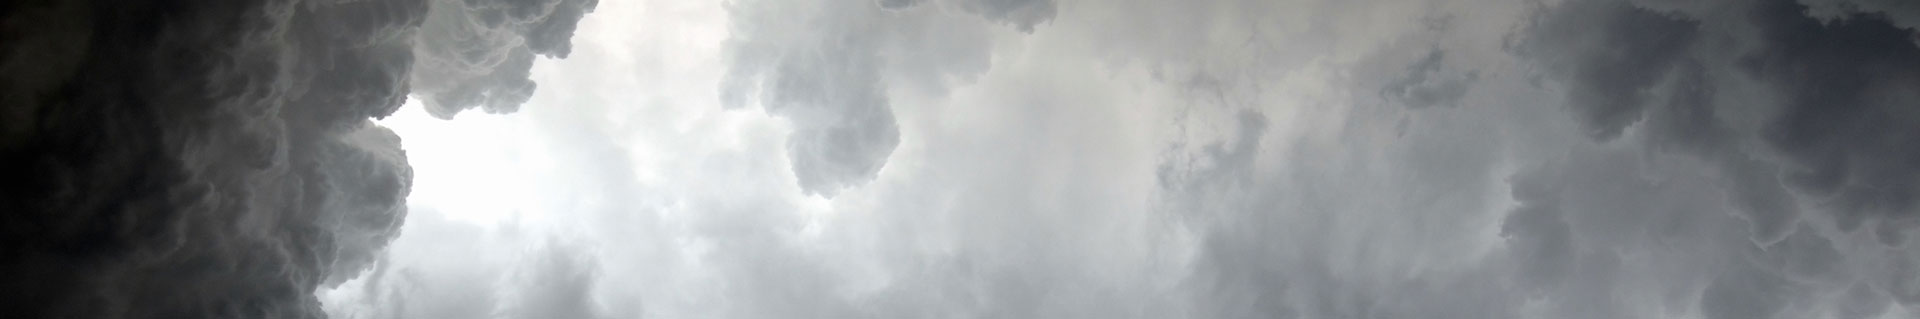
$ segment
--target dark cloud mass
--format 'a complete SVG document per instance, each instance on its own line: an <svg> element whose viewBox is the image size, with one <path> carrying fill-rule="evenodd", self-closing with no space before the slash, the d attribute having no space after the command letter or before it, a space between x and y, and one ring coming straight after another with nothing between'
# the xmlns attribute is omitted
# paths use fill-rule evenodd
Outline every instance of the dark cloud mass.
<svg viewBox="0 0 1920 319"><path fill-rule="evenodd" d="M1786 234L1800 206L1824 213L1824 220L1850 231L1869 223L1907 224L1916 218L1914 198L1920 189L1920 152L1915 152L1920 120L1913 101L1920 97L1920 51L1913 31L1895 25L1882 14L1846 15L1828 22L1807 15L1808 7L1785 1L1728 4L1736 15L1670 11L1602 1L1572 2L1541 17L1520 51L1566 87L1568 106L1594 137L1606 140L1637 124L1651 143L1717 162L1740 189L1733 196L1746 203L1743 214L1755 224L1756 236L1770 242ZM1795 199L1809 201L1808 205L1795 205Z"/></svg>
<svg viewBox="0 0 1920 319"><path fill-rule="evenodd" d="M1722 247L1731 253L1699 254L1668 262L1660 272L1689 273L1685 268L1720 265L1698 275L1682 275L1701 290L1696 308L1706 318L1874 317L1884 312L1888 298L1898 300L1905 287L1881 281L1884 276L1912 277L1912 270L1878 266L1888 259L1896 264L1912 259L1911 246L1900 238L1915 225L1920 178L1916 102L1920 100L1920 44L1913 29L1903 27L1901 6L1869 1L1853 4L1823 3L1849 8L1842 14L1823 17L1804 4L1787 1L1729 1L1699 4L1578 1L1545 10L1523 34L1515 53L1532 63L1563 95L1567 110L1595 142L1643 146L1653 152L1683 155L1707 166L1715 201L1664 199L1650 194L1629 196L1648 203L1696 202L1703 209L1674 211L1672 217L1722 213L1744 220L1740 233L1749 241L1736 240L1714 223L1669 222L1667 227L1697 228L1692 235L1669 234L1653 236ZM1568 232L1568 225L1529 223L1539 201L1516 196L1523 204L1506 221L1509 239L1543 242L1565 241L1561 234L1544 241L1532 235ZM1571 220L1574 254L1555 258L1531 258L1530 266L1581 261L1581 245L1620 246L1581 238L1580 232L1620 231L1600 223ZM1620 169L1625 174L1645 176L1673 175L1681 169L1658 173L1642 169ZM1662 183L1635 187L1686 192L1688 187ZM1514 183L1516 195L1538 187ZM1563 185L1605 185L1601 183L1570 181Z"/></svg>
<svg viewBox="0 0 1920 319"><path fill-rule="evenodd" d="M489 110L511 110L533 87L524 78L526 63L502 63L497 50L564 56L574 22L594 5L591 1L503 4L471 3L462 11L449 11L463 2L415 0L367 1L17 1L0 4L0 63L5 129L0 135L0 232L0 287L0 306L13 318L324 318L313 291L360 275L398 232L412 175L397 135L369 120L393 113L414 86L430 88L422 96L447 100L456 93L486 95ZM498 31L447 27L442 23L511 21L512 44L493 42ZM447 71L451 55L464 57L459 72Z"/></svg>

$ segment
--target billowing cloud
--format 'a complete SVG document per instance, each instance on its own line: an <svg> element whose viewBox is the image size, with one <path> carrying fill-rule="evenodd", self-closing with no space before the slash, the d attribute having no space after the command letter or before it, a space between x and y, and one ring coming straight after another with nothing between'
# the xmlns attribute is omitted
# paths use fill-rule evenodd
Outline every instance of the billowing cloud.
<svg viewBox="0 0 1920 319"><path fill-rule="evenodd" d="M904 317L1202 318L1897 318L1920 310L1920 246L1907 242L1917 224L1913 101L1920 99L1912 7L1896 1L1560 1L1518 6L1506 0L1398 1L1247 0L1086 2L955 0L755 1L609 5L667 20L649 29L596 21L582 27L603 42L573 50L565 39L592 1L380 1L189 5L168 12L184 21L63 19L95 7L6 5L8 17L46 31L0 34L5 103L0 151L5 228L0 283L20 288L0 295L30 316L312 317L323 306L334 315L365 318L606 317L795 318ZM489 225L430 208L472 196L399 204L413 186L396 134L367 121L391 113L409 93L441 118L471 107L504 113L529 100L580 107L521 111L514 142L535 147L499 162L458 151L439 159L516 163L523 184L500 188L511 215ZM580 63L529 68L538 58L571 55ZM535 77L553 94L530 97Z"/></svg>
<svg viewBox="0 0 1920 319"><path fill-rule="evenodd" d="M407 216L402 202L411 188L412 171L396 134L369 121L393 113L416 83L441 79L415 73L416 58L428 51L415 40L441 19L485 21L425 0L269 1L104 3L74 2L6 4L7 40L0 44L0 65L15 76L4 82L6 130L0 136L0 163L5 163L1 251L12 257L0 264L7 287L5 306L17 316L80 318L185 317L206 318L323 318L313 291L357 276L376 262ZM530 52L563 56L571 26L593 3L535 6L535 13L555 17L524 27ZM485 13L523 18L527 13L502 8Z"/></svg>
<svg viewBox="0 0 1920 319"><path fill-rule="evenodd" d="M572 50L569 41L581 17L593 10L599 0L483 1L431 0L432 12L426 15L413 51L417 61L411 80L413 92L425 102L430 113L439 118L451 118L461 111L478 107L490 113L512 113L530 98L537 85L528 77L535 55L564 59Z"/></svg>

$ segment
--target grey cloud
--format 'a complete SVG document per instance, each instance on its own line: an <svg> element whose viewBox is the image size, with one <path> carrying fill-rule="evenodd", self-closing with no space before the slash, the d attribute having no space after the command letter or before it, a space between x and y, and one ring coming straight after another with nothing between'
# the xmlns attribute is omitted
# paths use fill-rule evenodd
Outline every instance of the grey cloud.
<svg viewBox="0 0 1920 319"><path fill-rule="evenodd" d="M1728 42L1760 29L1723 27L1747 22L1748 14L1731 21L1703 20L1683 8L1642 8L1629 3L1571 2L1542 10L1508 42L1527 68L1547 81L1545 88L1527 86L1526 73L1485 72L1457 101L1474 107L1414 110L1361 103L1337 106L1345 117L1336 130L1256 144L1289 146L1232 152L1235 137L1191 148L1162 162L1159 172L1170 212L1189 215L1190 227L1204 240L1192 271L1198 317L1489 317L1620 318L1692 313L1713 318L1881 316L1900 295L1900 284L1876 284L1903 273L1908 254L1830 223L1833 218L1800 216L1801 185L1779 177L1790 167L1760 132L1779 116L1754 103L1789 88L1749 86L1754 72L1739 59L1707 60L1703 57L1743 56L1748 45ZM1358 93L1396 99L1393 84L1415 82L1454 61L1488 60L1456 46L1438 46L1399 63L1356 67ZM1475 250L1438 243L1474 242L1472 224L1484 211L1496 211L1496 251L1469 261L1447 262L1442 258ZM1505 184L1512 207L1483 197L1504 167L1518 167ZM1251 165L1197 165L1189 163L1230 162L1246 153L1259 154ZM1440 30L1439 44L1457 35ZM1248 99L1230 93L1221 99ZM1543 96L1565 100L1541 103Z"/></svg>
<svg viewBox="0 0 1920 319"><path fill-rule="evenodd" d="M1793 299L1788 294L1792 292L1792 284L1774 274L1742 266L1736 266L1713 280L1702 293L1700 304L1701 311L1707 319L1728 319L1751 318L1759 319L1778 318Z"/></svg>
<svg viewBox="0 0 1920 319"><path fill-rule="evenodd" d="M331 314L348 318L382 319L427 318L606 318L601 302L595 294L603 277L595 259L576 245L556 238L528 238L522 225L508 224L490 228L453 220L433 209L418 209L406 227L410 239L396 242L365 277L339 287L354 290L355 294L327 305Z"/></svg>
<svg viewBox="0 0 1920 319"><path fill-rule="evenodd" d="M737 11L730 68L720 88L723 105L730 108L746 107L755 100L770 113L788 118L796 126L787 148L800 187L808 193L832 196L837 190L870 180L880 169L899 141L899 134L880 74L881 62L876 54L877 37L856 26L870 21L878 9L856 2L813 9L822 17L806 17L807 10L796 4L769 1L744 5ZM798 30L810 30L815 32L795 34ZM799 12L803 17L788 17Z"/></svg>
<svg viewBox="0 0 1920 319"><path fill-rule="evenodd" d="M1866 284L1857 284L1844 294L1834 297L1839 299L1838 306L1835 311L1835 317L1843 319L1859 319L1880 317L1889 310L1890 301L1886 296L1875 291Z"/></svg>
<svg viewBox="0 0 1920 319"><path fill-rule="evenodd" d="M994 21L999 21L1010 25L1023 32L1033 32L1036 24L1043 23L1051 20L1056 13L1056 6L1053 0L967 0L957 1L956 5L968 11Z"/></svg>
<svg viewBox="0 0 1920 319"><path fill-rule="evenodd" d="M512 251L511 246L489 237L484 228L449 220L442 214L431 209L415 209L404 228L410 240L398 240L378 261L370 272L357 283L358 287L340 286L344 288L357 288L359 300L334 301L342 304L328 304L336 309L331 314L351 318L383 319L420 318L490 318L503 313L500 305L517 303L499 291L509 270L498 265L493 255Z"/></svg>
<svg viewBox="0 0 1920 319"><path fill-rule="evenodd" d="M1432 318L1475 318L1512 316L1513 310L1500 305L1512 303L1495 269L1445 276L1406 278L1388 274L1408 271L1391 252L1418 249L1444 255L1457 238L1419 236L1455 225L1460 214L1472 212L1475 204L1465 200L1480 182L1472 171L1485 170L1484 145L1446 144L1474 132L1435 132L1423 125L1405 136L1426 142L1386 148L1390 154L1402 154L1415 161L1356 159L1359 163L1317 160L1350 156L1363 151L1309 143L1289 149L1262 149L1276 143L1265 132L1271 124L1258 112L1236 111L1229 138L1196 147L1192 156L1174 156L1159 167L1168 212L1179 214L1201 238L1189 281L1197 318L1225 318L1427 317ZM1351 195L1383 187L1398 189L1392 196L1361 201ZM1547 254L1567 252L1552 246L1535 250ZM1378 235L1356 237L1334 235L1354 231ZM1359 167L1384 167L1390 172L1370 172ZM1281 165L1277 172L1265 173L1264 165ZM1395 215L1416 210L1422 214ZM1545 275L1567 272L1554 269Z"/></svg>
<svg viewBox="0 0 1920 319"><path fill-rule="evenodd" d="M1653 93L1648 89L1673 72L1696 37L1696 23L1651 10L1611 1L1572 1L1537 17L1529 34L1517 48L1518 54L1539 59L1546 73L1565 79L1569 108L1587 126L1588 134L1598 139L1610 139L1641 118L1646 102Z"/></svg>
<svg viewBox="0 0 1920 319"><path fill-rule="evenodd" d="M1443 51L1434 48L1423 58L1407 67L1404 76L1387 83L1381 90L1380 95L1386 99L1416 108L1433 106L1456 107L1479 76L1475 71L1461 71L1446 67L1443 63L1445 55Z"/></svg>
<svg viewBox="0 0 1920 319"><path fill-rule="evenodd" d="M912 9L918 2L904 1L838 1L820 4L789 1L751 1L735 3L728 53L729 68L720 86L720 98L724 107L737 108L758 105L769 113L788 119L795 127L786 147L800 188L807 193L830 196L873 179L901 140L888 92L889 82L929 83L937 91L947 75L966 76L986 70L986 43L981 39L967 37L980 31L964 25L938 25L952 22L936 12ZM1051 1L971 1L954 4L987 18L1006 21L1028 31L1034 23L1053 16ZM950 37L958 46L938 50L924 49L920 41L928 37Z"/></svg>
<svg viewBox="0 0 1920 319"><path fill-rule="evenodd" d="M600 318L599 306L593 296L598 271L590 257L580 255L559 243L550 243L542 251L531 255L524 263L529 268L518 270L513 280L515 289L508 292L515 301L506 305L502 315L506 318L576 318L583 319Z"/></svg>
<svg viewBox="0 0 1920 319"><path fill-rule="evenodd" d="M1876 15L1897 26L1911 30L1920 31L1920 4L1909 1L1893 0L1800 0L1799 3L1808 6L1807 14L1825 21L1841 20L1870 15Z"/></svg>
<svg viewBox="0 0 1920 319"><path fill-rule="evenodd" d="M1573 245L1572 231L1559 207L1559 189L1558 181L1546 181L1542 174L1524 176L1512 181L1513 197L1520 205L1502 219L1500 235L1509 240L1509 248L1521 264L1518 275L1526 282L1537 285L1548 285L1565 277L1577 263L1574 258L1578 252Z"/></svg>
<svg viewBox="0 0 1920 319"><path fill-rule="evenodd" d="M432 5L420 29L419 39L412 52L418 59L410 80L415 95L420 97L434 116L445 119L454 117L458 112L477 107L491 113L512 113L530 98L537 85L528 78L535 55L564 59L571 51L570 39L579 20L597 5L598 0L560 0L526 1L487 0L479 1L450 0L432 0Z"/></svg>
<svg viewBox="0 0 1920 319"><path fill-rule="evenodd" d="M991 21L1007 24L1022 32L1030 33L1034 31L1034 26L1049 21L1055 16L1057 8L1054 0L947 0L940 3L946 3ZM876 4L882 8L893 10L907 9L929 1L930 0L877 0Z"/></svg>
<svg viewBox="0 0 1920 319"><path fill-rule="evenodd" d="M1834 214L1840 227L1851 230L1866 221L1879 219L1910 220L1916 218L1914 198L1920 191L1920 152L1911 148L1911 136L1920 135L1920 118L1900 115L1920 93L1920 43L1913 43L1914 31L1898 29L1884 21L1864 16L1824 25L1800 14L1804 9L1791 3L1757 7L1750 17L1761 33L1761 48L1740 60L1741 71L1781 94L1782 109L1760 129L1759 136L1783 158L1784 180Z"/></svg>
<svg viewBox="0 0 1920 319"><path fill-rule="evenodd" d="M1915 33L1874 15L1849 15L1824 22L1799 4L1785 1L1691 6L1600 1L1577 1L1545 9L1521 35L1513 51L1558 86L1570 112L1589 138L1660 158L1672 153L1703 165L1697 171L1684 165L1668 168L1670 159L1639 159L1639 168L1617 168L1622 176L1701 174L1709 179L1681 184L1651 184L1632 188L1691 193L1718 200L1686 200L1629 192L1607 204L1560 203L1576 247L1629 247L1645 245L1580 234L1601 234L1645 227L1617 223L1659 216L1622 214L1655 208L1628 203L1694 203L1670 216L1694 216L1667 222L1667 227L1696 228L1695 235L1650 236L1698 245L1693 256L1667 261L1664 272L1676 276L1666 289L1699 289L1698 308L1707 318L1760 318L1821 316L1866 317L1884 313L1886 303L1873 300L1898 299L1899 290L1862 288L1890 271L1875 265L1883 260L1905 260L1910 253L1881 251L1899 243L1881 234L1903 232L1905 221L1913 219L1911 154L1897 145L1917 134L1896 110L1916 97L1911 87L1920 87L1920 48L1910 41ZM1744 220L1744 240L1736 240L1711 216L1722 212ZM1515 193L1523 208L1509 215L1509 227L1530 225L1516 222L1533 203ZM1577 180L1563 184L1588 189L1609 183ZM1559 233L1552 223L1527 227L1543 233ZM1559 237L1541 237L1537 243L1514 242L1514 248L1543 244ZM1608 219L1579 220L1611 208ZM1603 167L1610 164L1587 162L1566 167ZM1861 225L1871 223L1876 234L1860 234ZM1541 187L1515 182L1515 192ZM1607 198L1584 190L1576 198ZM1521 265L1539 265L1553 260L1538 260ZM1733 253L1699 254L1707 250Z"/></svg>
<svg viewBox="0 0 1920 319"><path fill-rule="evenodd" d="M1717 161L1733 183L1759 238L1765 241L1778 240L1791 229L1796 216L1793 198L1806 199L1842 228L1850 231L1865 223L1901 223L1912 220L1918 170L1910 164L1920 153L1910 152L1904 141L1916 133L1909 118L1899 115L1920 82L1920 52L1911 29L1902 29L1877 15L1851 15L1827 22L1807 15L1807 8L1784 0L1732 6L1738 14L1709 16L1686 10L1653 11L1619 3L1591 1L1570 4L1542 17L1519 52L1548 70L1549 76L1568 86L1567 98L1578 118L1591 125L1598 138L1608 138L1634 122L1646 119L1645 139L1669 148ZM1603 28L1579 28L1601 18ZM1608 47L1638 48L1606 54ZM1583 9L1598 6L1608 14Z"/></svg>
<svg viewBox="0 0 1920 319"><path fill-rule="evenodd" d="M397 135L369 121L392 113L408 95L418 49L415 40L430 14L428 1L391 0L383 1L274 1L89 3L84 1L3 4L9 39L0 43L0 66L25 76L4 81L6 129L0 137L1 197L0 250L12 258L0 263L0 283L15 288L2 297L10 314L27 317L102 318L147 317L241 318L324 318L312 291L356 277L376 262L407 214L401 203L410 190L412 173ZM542 25L537 33L562 37L570 25ZM564 45L538 41L536 50L565 53Z"/></svg>

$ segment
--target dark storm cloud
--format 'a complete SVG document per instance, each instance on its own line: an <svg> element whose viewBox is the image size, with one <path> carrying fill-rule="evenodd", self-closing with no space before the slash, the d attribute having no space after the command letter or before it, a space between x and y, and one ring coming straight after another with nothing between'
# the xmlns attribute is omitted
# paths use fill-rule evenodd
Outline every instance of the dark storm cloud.
<svg viewBox="0 0 1920 319"><path fill-rule="evenodd" d="M11 2L0 6L7 26L0 42L0 65L10 76L4 83L6 131L0 133L0 211L8 212L0 222L0 252L10 257L0 264L0 282L10 288L3 299L10 314L26 317L99 318L144 317L217 318L323 318L312 291L359 275L397 233L407 211L401 204L410 189L412 172L396 134L369 121L395 111L421 76L413 73L420 27L440 15L462 15L474 12L448 12L423 0L382 1L257 1ZM563 56L572 21L547 20L528 27L532 52ZM548 16L577 19L592 3L536 7Z"/></svg>
<svg viewBox="0 0 1920 319"><path fill-rule="evenodd" d="M1708 318L1775 318L1831 315L1852 318L1876 316L1903 293L1900 286L1874 284L1886 276L1912 276L1910 270L1879 266L1913 259L1910 249L1900 248L1903 234L1913 230L1920 187L1919 116L1912 109L1920 98L1920 38L1905 20L1913 7L1873 1L1811 1L1813 8L1789 1L1727 2L1692 4L1579 1L1548 9L1522 34L1515 51L1562 91L1568 110L1595 141L1643 146L1650 152L1679 154L1705 164L1713 182L1706 187L1721 203L1701 203L1703 209L1674 212L1676 216L1723 211L1744 220L1747 241L1730 240L1724 236L1676 237L1734 252L1722 257L1673 264L1722 264L1710 279L1686 286L1702 288L1697 308ZM1550 233L1547 227L1516 222L1525 209L1509 214L1507 226ZM1573 231L1617 229L1573 220ZM1712 224L1697 221L1671 224L1699 228Z"/></svg>
<svg viewBox="0 0 1920 319"><path fill-rule="evenodd" d="M904 12L918 9L919 1L831 1L824 3L784 1L744 1L732 3L733 22L729 42L728 70L719 90L722 105L731 109L758 105L771 114L788 119L795 126L787 147L793 171L804 193L832 196L845 188L860 185L876 176L901 139L888 92L889 82L942 82L947 75L966 76L986 70L985 42L968 36L979 32L968 25L938 25L952 20L929 19L930 12ZM1052 1L979 0L952 3L968 12L1027 31L1054 15ZM940 37L944 46L937 49L921 49L919 43L929 37ZM920 18L903 18L910 13Z"/></svg>
<svg viewBox="0 0 1920 319"><path fill-rule="evenodd" d="M1920 192L1920 154L1914 150L1913 136L1920 136L1920 117L1910 110L1920 90L1920 52L1911 29L1902 29L1877 14L1851 15L1825 22L1806 14L1808 8L1792 2L1775 1L1725 6L1738 8L1736 15L1697 15L1684 9L1663 11L1604 1L1573 2L1540 17L1518 52L1542 66L1550 78L1566 86L1569 107L1597 139L1610 139L1638 122L1648 142L1715 160L1742 191L1731 195L1747 203L1745 215L1755 223L1756 237L1770 242L1785 234L1795 218L1793 198L1805 199L1843 229L1852 230L1868 222L1902 223L1916 218L1914 196ZM1745 143L1758 143L1763 148L1743 147ZM1786 197L1784 188L1799 196Z"/></svg>
<svg viewBox="0 0 1920 319"><path fill-rule="evenodd" d="M1569 108L1587 127L1587 134L1598 139L1613 139L1628 125L1638 121L1653 93L1648 89L1675 69L1694 40L1696 23L1649 10L1609 1L1573 1L1540 16L1526 42L1519 48L1520 54L1541 60L1546 73L1568 79L1567 93Z"/></svg>

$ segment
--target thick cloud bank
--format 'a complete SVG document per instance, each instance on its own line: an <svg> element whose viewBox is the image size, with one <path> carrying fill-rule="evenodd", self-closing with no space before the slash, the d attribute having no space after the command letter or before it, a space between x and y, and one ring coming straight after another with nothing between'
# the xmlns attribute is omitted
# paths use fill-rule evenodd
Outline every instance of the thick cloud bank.
<svg viewBox="0 0 1920 319"><path fill-rule="evenodd" d="M381 0L373 1L18 1L1 4L0 63L5 129L0 134L0 236L0 286L9 287L0 297L9 316L32 318L322 318L313 290L354 277L372 263L400 228L412 174L398 136L368 120L390 114L405 100L410 84L427 87L424 96L449 101L481 96L490 110L511 110L533 87L523 79L527 65L498 62L492 53L500 50L564 56L573 24L593 2L531 3L529 8L474 4L454 12L454 1ZM499 40L495 29L450 27L442 23L509 21L514 40ZM426 69L455 75L420 74L415 60L434 63ZM436 40L417 43L416 37L429 35Z"/></svg>

